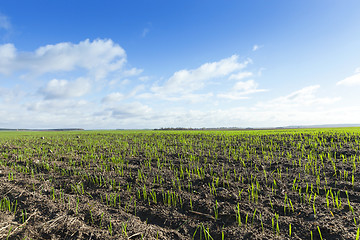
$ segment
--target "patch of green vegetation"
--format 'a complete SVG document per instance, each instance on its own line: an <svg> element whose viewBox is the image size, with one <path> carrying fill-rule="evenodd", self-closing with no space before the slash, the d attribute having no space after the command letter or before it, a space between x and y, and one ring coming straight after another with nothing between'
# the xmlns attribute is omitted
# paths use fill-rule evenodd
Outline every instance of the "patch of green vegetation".
<svg viewBox="0 0 360 240"><path fill-rule="evenodd" d="M117 220L112 216L97 214L89 204L90 199L105 208L120 209L125 212L146 219L143 215L144 210L157 207L168 214L175 212L189 219L182 219L176 228L188 228L189 238L197 236L207 239L224 238L228 228L240 235L252 228L268 234L272 233L275 237L304 236L296 226L300 225L296 215L311 213L309 221L315 219L321 221L320 215L324 215L335 220L350 232L358 231L358 212L360 208L357 187L359 183L360 145L360 128L323 128L319 129L291 129L236 131L125 131L121 130L105 131L76 131L0 132L0 167L6 170L6 182L16 182L19 176L25 176L49 187L48 198L79 216L88 216L87 223L107 230L109 236L137 234L124 225L114 224ZM2 202L3 209L16 212L7 199ZM316 227L320 236L326 238L324 228ZM344 223L343 213L351 220ZM42 189L36 188L33 184L33 190L42 193ZM229 223L225 221L227 217L235 220ZM307 235L316 231L309 229Z"/></svg>

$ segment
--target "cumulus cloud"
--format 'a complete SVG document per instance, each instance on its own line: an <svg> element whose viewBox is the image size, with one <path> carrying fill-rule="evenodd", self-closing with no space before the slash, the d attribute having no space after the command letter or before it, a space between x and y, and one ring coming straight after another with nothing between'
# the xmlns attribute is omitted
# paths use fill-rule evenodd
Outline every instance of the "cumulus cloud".
<svg viewBox="0 0 360 240"><path fill-rule="evenodd" d="M85 78L78 78L77 80L73 81L54 79L53 79L47 83L47 85L39 90L40 93L43 94L46 100L53 99L61 99L75 97L80 97L84 95L90 91L91 86L89 80Z"/></svg>
<svg viewBox="0 0 360 240"><path fill-rule="evenodd" d="M104 78L111 72L121 70L126 60L126 54L123 48L116 44L111 40L105 40L99 39L92 41L88 40L88 39L77 44L66 42L50 45L52 44L40 47L33 52L18 52L13 44L6 44L0 45L0 73L9 74L15 71L28 71L31 73L39 75L47 73L62 72L66 72L73 71L77 69L84 69L97 79ZM136 69L132 69L128 72L132 74L140 72Z"/></svg>
<svg viewBox="0 0 360 240"><path fill-rule="evenodd" d="M247 66L247 64L251 62L251 60L247 60L242 63L238 61L238 55L234 55L232 56L221 60L217 62L206 63L195 69L189 70L184 69L176 72L168 79L163 86L153 86L152 91L159 94L188 94L200 89L204 87L206 82L212 79L223 77L225 77L234 72L239 71Z"/></svg>
<svg viewBox="0 0 360 240"><path fill-rule="evenodd" d="M359 68L357 69L356 70L354 75L353 73L353 75L342 80L336 83L336 85L351 86L360 86L360 68Z"/></svg>
<svg viewBox="0 0 360 240"><path fill-rule="evenodd" d="M222 93L217 95L219 98L225 98L229 99L234 100L246 99L250 97L248 95L255 93L268 91L265 89L258 89L258 83L257 83L253 80L249 80L247 81L239 81L236 83L235 84L230 92L226 93Z"/></svg>
<svg viewBox="0 0 360 240"><path fill-rule="evenodd" d="M190 69L183 69L175 72L163 82L153 83L154 77L142 76L142 69L125 67L126 59L125 51L118 45L109 40L86 40L79 43L61 43L43 46L33 51L27 52L18 51L13 44L0 44L0 74L15 74L8 79L14 79L21 74L41 77L28 81L30 88L26 90L23 83L20 89L13 87L13 89L0 88L0 113L3 117L0 121L4 126L27 127L58 127L62 126L92 128L147 128L169 126L199 127L240 126L268 126L272 124L303 123L310 121L319 123L328 117L335 121L356 116L354 111L346 113L340 107L333 113L335 108L332 104L340 98L319 97L319 85L309 86L273 99L266 102L248 101L241 107L237 106L239 102L228 101L248 98L256 93L265 92L252 77L261 75L246 69L251 60L240 61L237 55L200 65ZM338 85L354 84L358 81L344 81ZM170 101L185 101L180 103L162 102L163 98ZM95 89L97 93L88 98L90 91ZM205 104L186 104L201 102ZM220 102L220 98L229 100ZM101 78L105 81L95 81ZM347 108L355 110L360 108ZM41 83L45 78L46 82Z"/></svg>

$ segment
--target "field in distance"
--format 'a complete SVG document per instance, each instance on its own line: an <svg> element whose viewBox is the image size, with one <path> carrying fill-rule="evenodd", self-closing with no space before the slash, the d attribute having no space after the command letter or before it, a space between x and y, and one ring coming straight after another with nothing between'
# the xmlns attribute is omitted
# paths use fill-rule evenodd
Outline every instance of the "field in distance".
<svg viewBox="0 0 360 240"><path fill-rule="evenodd" d="M78 131L46 132L0 132L0 239L224 239L359 239L360 203L360 128L322 128L318 129L294 129L251 131Z"/></svg>

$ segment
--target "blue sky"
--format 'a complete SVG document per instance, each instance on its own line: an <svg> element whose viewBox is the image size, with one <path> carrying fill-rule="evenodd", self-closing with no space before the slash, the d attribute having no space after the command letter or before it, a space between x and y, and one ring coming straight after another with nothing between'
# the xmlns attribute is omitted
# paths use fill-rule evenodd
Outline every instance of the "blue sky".
<svg viewBox="0 0 360 240"><path fill-rule="evenodd" d="M78 127L93 129L183 127L271 127L294 125L360 123L360 16L360 2L356 0L337 1L333 0L275 1L260 0L226 1L183 0L179 1L153 1L147 0L109 1L76 0L49 1L3 0L0 5L0 128L45 128Z"/></svg>

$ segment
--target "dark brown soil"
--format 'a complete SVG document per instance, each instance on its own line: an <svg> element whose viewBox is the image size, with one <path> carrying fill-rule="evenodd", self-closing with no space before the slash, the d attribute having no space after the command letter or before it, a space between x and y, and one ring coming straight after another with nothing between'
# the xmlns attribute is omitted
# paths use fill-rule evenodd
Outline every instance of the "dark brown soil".
<svg viewBox="0 0 360 240"><path fill-rule="evenodd" d="M145 133L85 133L78 136L63 134L6 138L0 141L0 199L8 200L12 204L9 209L3 207L0 211L0 239L201 239L322 239L355 239L360 221L359 146L360 138L358 134L339 133L335 132L273 133L242 134L149 132ZM330 191L341 200L342 205L337 208ZM238 222L238 213L241 217L241 227ZM259 193L252 196L251 191Z"/></svg>

